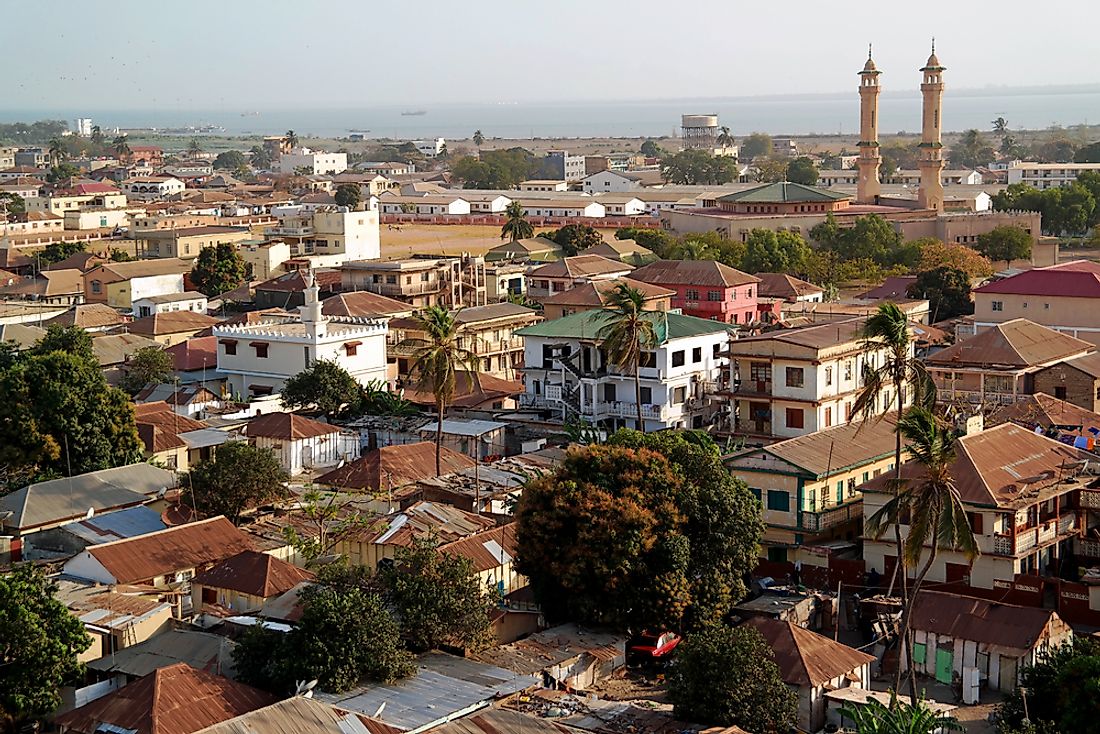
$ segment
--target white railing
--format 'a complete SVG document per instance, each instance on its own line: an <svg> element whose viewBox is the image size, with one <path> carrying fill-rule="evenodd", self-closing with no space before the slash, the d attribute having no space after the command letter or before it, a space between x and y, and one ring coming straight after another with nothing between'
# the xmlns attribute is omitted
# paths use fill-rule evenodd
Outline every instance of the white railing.
<svg viewBox="0 0 1100 734"><path fill-rule="evenodd" d="M1066 515L1058 518L1058 535L1063 535L1072 532L1076 529L1076 516L1072 515Z"/></svg>
<svg viewBox="0 0 1100 734"><path fill-rule="evenodd" d="M1002 555L1009 556L1014 555L1014 550L1011 536L1003 535L995 535L993 541L993 552L998 555Z"/></svg>
<svg viewBox="0 0 1100 734"><path fill-rule="evenodd" d="M1037 544L1041 545L1047 543L1054 541L1057 537L1058 531L1058 523L1051 521L1037 528Z"/></svg>
<svg viewBox="0 0 1100 734"><path fill-rule="evenodd" d="M1100 541L1086 539L1077 537L1075 550L1077 554L1090 558L1100 558Z"/></svg>
<svg viewBox="0 0 1100 734"><path fill-rule="evenodd" d="M1080 503L1083 508L1100 510L1100 491L1081 490L1080 495Z"/></svg>

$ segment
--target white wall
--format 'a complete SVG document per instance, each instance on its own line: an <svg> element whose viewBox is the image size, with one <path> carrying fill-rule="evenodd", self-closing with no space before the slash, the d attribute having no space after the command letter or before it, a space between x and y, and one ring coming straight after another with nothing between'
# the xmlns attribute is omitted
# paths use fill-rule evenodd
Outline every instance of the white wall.
<svg viewBox="0 0 1100 734"><path fill-rule="evenodd" d="M184 278L183 273L177 274L164 274L133 278L129 281L130 285L130 299L131 305L135 300L162 295L180 293L184 292Z"/></svg>

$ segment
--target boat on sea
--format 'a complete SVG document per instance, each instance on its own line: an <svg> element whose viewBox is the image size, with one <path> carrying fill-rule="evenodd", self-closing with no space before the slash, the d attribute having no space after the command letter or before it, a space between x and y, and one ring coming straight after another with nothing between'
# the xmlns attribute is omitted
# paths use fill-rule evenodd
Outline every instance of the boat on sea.
<svg viewBox="0 0 1100 734"><path fill-rule="evenodd" d="M401 116L422 116L427 114L427 111L423 110L414 110L410 111L405 111L401 112Z"/></svg>

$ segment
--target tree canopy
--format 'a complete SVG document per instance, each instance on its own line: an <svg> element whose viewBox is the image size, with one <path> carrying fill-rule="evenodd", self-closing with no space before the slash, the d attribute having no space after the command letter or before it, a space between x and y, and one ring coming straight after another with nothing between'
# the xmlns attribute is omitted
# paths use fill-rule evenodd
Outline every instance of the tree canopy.
<svg viewBox="0 0 1100 734"><path fill-rule="evenodd" d="M799 698L783 681L772 650L763 637L755 628L744 625L737 627L715 624L689 635L678 649L678 658L668 680L668 694L677 717L705 724L724 727L737 726L751 732L783 734L796 724Z"/></svg>
<svg viewBox="0 0 1100 734"><path fill-rule="evenodd" d="M161 384L166 382L170 379L174 366L172 357L159 346L147 346L139 349L128 359L125 365L125 374L120 383L120 387L130 393L135 394L148 384Z"/></svg>
<svg viewBox="0 0 1100 734"><path fill-rule="evenodd" d="M235 171L248 165L248 160L242 152L235 150L230 150L218 154L213 161L213 168L221 170L226 170Z"/></svg>
<svg viewBox="0 0 1100 734"><path fill-rule="evenodd" d="M1084 146L1078 149L1074 155L1074 162L1079 163L1100 163L1100 140Z"/></svg>
<svg viewBox="0 0 1100 734"><path fill-rule="evenodd" d="M916 280L908 286L907 295L911 298L928 299L933 321L937 321L973 313L973 306L970 296L971 285L970 278L965 271L949 267L941 267L918 273Z"/></svg>
<svg viewBox="0 0 1100 734"><path fill-rule="evenodd" d="M742 161L751 161L757 157L770 154L772 149L772 140L770 136L765 133L759 132L755 132L743 138L738 155Z"/></svg>
<svg viewBox="0 0 1100 734"><path fill-rule="evenodd" d="M313 361L309 366L287 380L281 393L283 404L293 409L312 408L331 418L359 412L362 402L362 389L358 381L340 365L334 361L319 359Z"/></svg>
<svg viewBox="0 0 1100 734"><path fill-rule="evenodd" d="M528 150L518 147L506 149L482 151L478 157L466 156L455 161L451 168L453 176L469 188L494 189L513 189L522 181L529 179L540 168L541 162Z"/></svg>
<svg viewBox="0 0 1100 734"><path fill-rule="evenodd" d="M994 270L990 260L974 249L966 245L951 243L946 243L933 238L914 241L919 245L921 256L917 266L919 271L929 271L942 267L946 267L962 271L972 278L987 277L993 274Z"/></svg>
<svg viewBox="0 0 1100 734"><path fill-rule="evenodd" d="M335 191L334 197L337 205L351 209L356 208L362 201L362 192L359 184L349 182L340 184Z"/></svg>
<svg viewBox="0 0 1100 734"><path fill-rule="evenodd" d="M709 437L696 432L646 434L621 430L606 444L573 449L554 473L535 480L523 493L516 508L518 569L530 578L532 589L548 617L609 625L618 629L665 628L680 629L721 617L745 592L741 576L755 565L762 528L757 503L743 483L733 478L721 464L717 447Z"/></svg>
<svg viewBox="0 0 1100 734"><path fill-rule="evenodd" d="M82 242L63 242L53 242L46 246L39 254L38 258L41 264L52 264L64 260L73 255L86 249L86 243Z"/></svg>
<svg viewBox="0 0 1100 734"><path fill-rule="evenodd" d="M694 185L699 184L715 185L728 183L737 179L738 171L736 160L727 156L715 156L706 150L698 149L687 149L662 159L662 175L666 181L676 184Z"/></svg>
<svg viewBox="0 0 1100 734"><path fill-rule="evenodd" d="M271 449L254 446L244 441L229 441L219 447L213 457L199 464L191 470L190 478L196 510L206 516L224 515L235 523L239 522L242 512L265 503L286 497L287 492L285 484L290 478Z"/></svg>
<svg viewBox="0 0 1100 734"><path fill-rule="evenodd" d="M196 288L205 295L212 297L229 291L241 285L247 277L247 268L243 258L232 243L219 243L219 244L205 247L200 251L190 277Z"/></svg>
<svg viewBox="0 0 1100 734"><path fill-rule="evenodd" d="M655 140L651 139L646 139L640 147L640 153L644 156L648 157L661 158L665 155L665 151L663 151Z"/></svg>
<svg viewBox="0 0 1100 734"><path fill-rule="evenodd" d="M82 622L54 597L56 586L37 568L29 564L17 566L9 573L0 575L0 662L0 721L6 715L17 723L51 714L61 703L60 687L76 680L82 668L76 657L91 645L92 641L85 631Z"/></svg>
<svg viewBox="0 0 1100 734"><path fill-rule="evenodd" d="M605 241L599 231L589 225L579 224L569 224L558 229L545 232L540 235L562 246L562 256L573 256L585 249L599 245Z"/></svg>
<svg viewBox="0 0 1100 734"><path fill-rule="evenodd" d="M978 236L976 248L983 256L994 262L1004 262L1007 268L1013 260L1024 259L1031 257L1032 241L1031 235L1022 228L1010 225L1002 225Z"/></svg>
<svg viewBox="0 0 1100 734"><path fill-rule="evenodd" d="M749 234L746 243L746 250L739 269L749 273L769 272L790 273L805 276L813 252L800 234L786 231L775 232L769 229L753 229Z"/></svg>
<svg viewBox="0 0 1100 734"><path fill-rule="evenodd" d="M978 129L970 129L963 132L958 141L951 147L948 158L952 166L972 169L981 166L988 166L996 157L995 151Z"/></svg>
<svg viewBox="0 0 1100 734"><path fill-rule="evenodd" d="M1030 731L1024 727L1024 718L1029 718L1036 732L1078 732L1095 731L1100 720L1100 697L1084 693L1100 689L1100 643L1093 638L1077 636L1072 642L1042 653L1035 665L1023 667L1019 674L1019 687L1007 697L996 713L1000 731ZM1021 690L1026 688L1026 710Z"/></svg>
<svg viewBox="0 0 1100 734"><path fill-rule="evenodd" d="M786 180L792 182L812 186L816 184L818 180L818 171L812 158L802 156L791 160L787 166L786 173Z"/></svg>
<svg viewBox="0 0 1100 734"><path fill-rule="evenodd" d="M993 208L1000 210L1023 210L1040 212L1042 217L1042 229L1045 234L1056 236L1066 234L1072 235L1083 234L1089 227L1100 223L1100 212L1097 205L1097 197L1100 193L1100 175L1083 175L1072 184L1040 190L1022 183L1012 184L992 197Z"/></svg>

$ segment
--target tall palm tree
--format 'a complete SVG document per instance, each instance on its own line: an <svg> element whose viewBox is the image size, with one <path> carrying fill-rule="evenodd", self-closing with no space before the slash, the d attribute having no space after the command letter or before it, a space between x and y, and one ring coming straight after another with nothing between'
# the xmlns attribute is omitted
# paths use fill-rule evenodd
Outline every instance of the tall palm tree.
<svg viewBox="0 0 1100 734"><path fill-rule="evenodd" d="M609 317L607 323L600 328L598 336L611 362L623 369L632 371L635 385L638 430L645 431L642 407L640 375L641 362L645 351L656 347L659 341L654 319L654 311L647 316L645 309L645 296L641 291L621 282L608 293L605 311Z"/></svg>
<svg viewBox="0 0 1100 734"><path fill-rule="evenodd" d="M459 311L451 312L441 306L436 305L425 309L413 317L417 324L417 330L426 333L426 338L417 340L412 371L420 389L431 391L434 395L437 413L436 450L436 473L441 475L441 456L443 423L446 407L455 395L458 375L463 374L472 380L478 372L478 359L476 355L458 344L464 325L456 318Z"/></svg>
<svg viewBox="0 0 1100 734"><path fill-rule="evenodd" d="M288 147L293 149L299 146L299 138L294 130L290 129L284 134L282 142Z"/></svg>
<svg viewBox="0 0 1100 734"><path fill-rule="evenodd" d="M118 135L112 142L112 149L116 155L121 159L132 152L125 135Z"/></svg>
<svg viewBox="0 0 1100 734"><path fill-rule="evenodd" d="M730 128L727 126L722 126L720 129L720 133L717 137L716 142L719 147L732 147L735 142L734 138L730 132Z"/></svg>
<svg viewBox="0 0 1100 734"><path fill-rule="evenodd" d="M716 252L707 244L698 240L692 240L690 239L683 242L676 250L676 254L679 259L686 260L712 260L716 259Z"/></svg>
<svg viewBox="0 0 1100 734"><path fill-rule="evenodd" d="M916 406L909 409L898 423L898 431L906 439L913 469L898 494L866 520L867 533L873 537L880 537L889 525L899 526L907 515L909 531L901 558L906 566L919 568L902 611L900 627L902 639L908 639L911 615L924 580L937 559L940 550L958 550L971 562L980 554L977 543L951 472L956 453L954 437L932 411L925 407ZM909 668L910 695L916 698L915 668L910 661ZM924 563L920 565L926 546L930 547ZM912 661L911 647L907 647L906 652Z"/></svg>
<svg viewBox="0 0 1100 734"><path fill-rule="evenodd" d="M101 126L97 125L92 127L90 139L94 145L103 145L105 138Z"/></svg>
<svg viewBox="0 0 1100 734"><path fill-rule="evenodd" d="M1006 120L1003 116L999 116L990 123L992 124L994 133L1004 133L1008 131L1008 125Z"/></svg>
<svg viewBox="0 0 1100 734"><path fill-rule="evenodd" d="M189 142L187 152L193 156L198 154L202 152L202 147L200 142L198 138L192 137Z"/></svg>
<svg viewBox="0 0 1100 734"><path fill-rule="evenodd" d="M954 717L936 713L926 700L913 698L913 705L900 700L893 692L888 706L875 699L868 700L866 704L856 705L847 704L838 709L841 716L852 721L856 734L931 734L938 731L965 731L965 727Z"/></svg>
<svg viewBox="0 0 1100 734"><path fill-rule="evenodd" d="M507 239L511 242L532 237L534 232L533 226L526 220L526 212L521 203L513 200L506 208L505 213L506 220L501 231L501 240Z"/></svg>
<svg viewBox="0 0 1100 734"><path fill-rule="evenodd" d="M908 318L896 304L886 301L867 320L862 330L862 346L865 352L875 352L884 348L886 352L882 364L873 368L865 361L862 375L863 385L853 405L853 412L865 420L880 419L890 410L878 411L879 400L887 398L886 391L892 388L896 415L899 423L903 412L907 386L911 386L914 392L914 401L930 399L934 404L935 392L923 364L914 357L910 349L910 334ZM894 540L898 559L895 566L903 608L908 600L907 576L903 561L904 549L900 524L894 523ZM896 426L895 437L894 477L891 484L895 501L901 490L902 434ZM901 683L900 665L895 676L895 690ZM892 577L890 586L892 591L894 581Z"/></svg>
<svg viewBox="0 0 1100 734"><path fill-rule="evenodd" d="M55 137L49 141L48 154L52 165L58 165L66 156L66 151L63 143L61 139Z"/></svg>
<svg viewBox="0 0 1100 734"><path fill-rule="evenodd" d="M472 137L472 141L479 150L484 142L484 137L481 130L479 129L474 132Z"/></svg>

